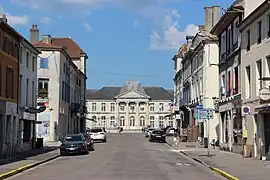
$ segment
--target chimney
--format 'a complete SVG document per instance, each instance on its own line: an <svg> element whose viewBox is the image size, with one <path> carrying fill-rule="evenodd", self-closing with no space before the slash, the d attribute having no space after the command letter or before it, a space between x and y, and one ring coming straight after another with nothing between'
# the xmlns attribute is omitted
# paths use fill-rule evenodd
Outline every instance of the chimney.
<svg viewBox="0 0 270 180"><path fill-rule="evenodd" d="M36 27L38 26L33 24L31 29L30 30L30 42L32 43L40 41L39 40L39 29Z"/></svg>
<svg viewBox="0 0 270 180"><path fill-rule="evenodd" d="M211 30L220 19L221 15L220 6L213 6L211 7L207 7L203 8L205 9L205 30L207 31L211 31Z"/></svg>
<svg viewBox="0 0 270 180"><path fill-rule="evenodd" d="M205 31L205 26L203 25L199 25L199 32Z"/></svg>
<svg viewBox="0 0 270 180"><path fill-rule="evenodd" d="M204 7L205 15L205 19L204 23L205 25L205 29L206 31L210 31L212 27L212 23L213 25L212 20L213 8L211 7Z"/></svg>
<svg viewBox="0 0 270 180"><path fill-rule="evenodd" d="M42 42L44 43L51 44L52 43L51 40L51 36L49 35L43 35L42 38Z"/></svg>
<svg viewBox="0 0 270 180"><path fill-rule="evenodd" d="M212 7L213 9L213 17L212 20L213 20L212 24L213 22L212 26L213 28L220 19L221 17L221 10L220 6L214 6Z"/></svg>
<svg viewBox="0 0 270 180"><path fill-rule="evenodd" d="M7 23L7 19L5 14L3 14L1 20L6 23Z"/></svg>
<svg viewBox="0 0 270 180"><path fill-rule="evenodd" d="M195 36L186 36L187 45L187 49L189 49L191 47L192 41L194 37Z"/></svg>

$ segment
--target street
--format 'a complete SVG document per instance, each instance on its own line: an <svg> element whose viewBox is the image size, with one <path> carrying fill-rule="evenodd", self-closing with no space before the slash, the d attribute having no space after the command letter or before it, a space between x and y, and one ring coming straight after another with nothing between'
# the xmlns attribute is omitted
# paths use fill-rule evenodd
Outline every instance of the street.
<svg viewBox="0 0 270 180"><path fill-rule="evenodd" d="M223 179L222 177L216 174L202 165L177 152L174 152L169 145L160 143L151 143L141 134L109 134L107 143L95 143L95 152L91 152L87 155L61 157L48 163L37 167L33 169L9 178L15 180L57 180L61 179L70 180L79 179L84 180L88 179L101 180L129 180L133 179L140 180L173 180L177 179L186 180L214 180Z"/></svg>

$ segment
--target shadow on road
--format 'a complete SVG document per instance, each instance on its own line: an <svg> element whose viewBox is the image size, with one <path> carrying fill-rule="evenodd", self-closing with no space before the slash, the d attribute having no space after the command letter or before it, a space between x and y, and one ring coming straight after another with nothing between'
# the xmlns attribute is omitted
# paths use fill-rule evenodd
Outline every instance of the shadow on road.
<svg viewBox="0 0 270 180"><path fill-rule="evenodd" d="M8 152L5 154L1 152L0 153L0 166L16 162L17 161L26 160L26 159L34 157L40 155L48 153L57 149L59 149L59 146L49 146L51 147L46 147L39 149L33 149L28 151L18 152Z"/></svg>

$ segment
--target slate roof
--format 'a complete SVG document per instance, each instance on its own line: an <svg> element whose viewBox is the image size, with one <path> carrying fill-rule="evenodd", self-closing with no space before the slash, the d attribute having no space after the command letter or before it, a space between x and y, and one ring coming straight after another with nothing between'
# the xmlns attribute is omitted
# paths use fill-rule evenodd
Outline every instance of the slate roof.
<svg viewBox="0 0 270 180"><path fill-rule="evenodd" d="M126 81L126 83L121 89L119 94L123 94L127 92L132 92L130 91L138 92L144 94L146 94L145 90L144 90L139 82L140 81L129 80L131 81Z"/></svg>
<svg viewBox="0 0 270 180"><path fill-rule="evenodd" d="M119 95L120 92L123 87L119 87L104 87L98 90L94 89L91 89L87 90L86 99L91 100L114 100L115 96ZM142 87L142 88L147 95L151 97L149 98L152 100L173 100L173 97L172 90L167 90L162 87Z"/></svg>

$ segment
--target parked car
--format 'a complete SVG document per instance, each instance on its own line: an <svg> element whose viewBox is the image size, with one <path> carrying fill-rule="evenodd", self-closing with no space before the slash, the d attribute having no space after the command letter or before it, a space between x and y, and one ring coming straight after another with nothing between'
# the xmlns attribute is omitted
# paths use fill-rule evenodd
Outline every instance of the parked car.
<svg viewBox="0 0 270 180"><path fill-rule="evenodd" d="M60 153L61 155L74 154L87 154L88 152L87 146L87 142L83 135L84 134L72 134L74 135L69 135L65 137L60 146Z"/></svg>
<svg viewBox="0 0 270 180"><path fill-rule="evenodd" d="M150 135L149 141L151 142L155 142L153 141L157 142L161 142L165 143L166 141L166 136L163 130L154 130Z"/></svg>
<svg viewBox="0 0 270 180"><path fill-rule="evenodd" d="M145 137L149 137L152 132L154 129L155 128L151 128L147 129L145 133Z"/></svg>
<svg viewBox="0 0 270 180"><path fill-rule="evenodd" d="M92 139L90 134L84 133L86 134L83 134L85 139L86 139L88 151L93 151L94 149L94 143L93 139Z"/></svg>
<svg viewBox="0 0 270 180"><path fill-rule="evenodd" d="M99 127L95 127L95 128L90 129L90 133L91 137L94 141L99 141L106 142L107 140L106 136L106 132L105 128L100 127L99 129Z"/></svg>

